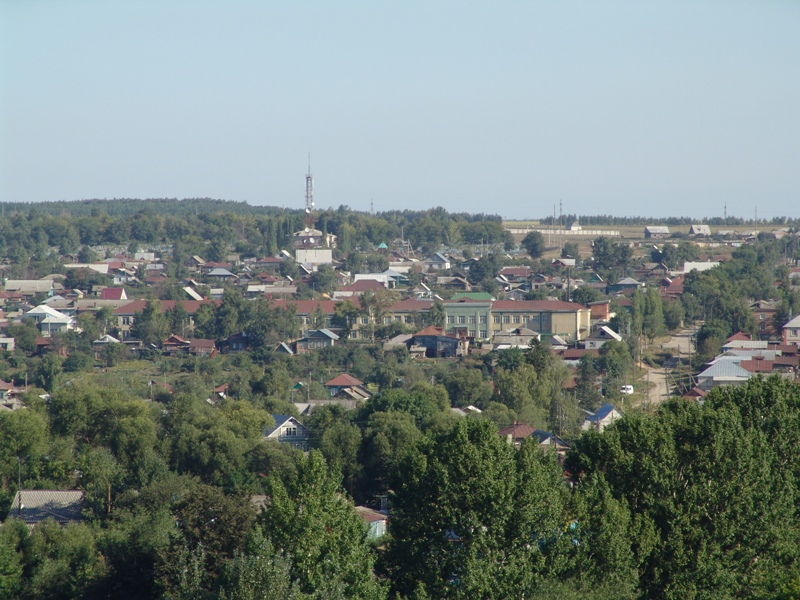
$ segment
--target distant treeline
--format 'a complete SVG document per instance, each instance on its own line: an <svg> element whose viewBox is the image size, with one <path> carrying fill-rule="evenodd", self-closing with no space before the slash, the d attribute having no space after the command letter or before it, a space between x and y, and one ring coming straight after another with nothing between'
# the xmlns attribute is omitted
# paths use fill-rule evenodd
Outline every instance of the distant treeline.
<svg viewBox="0 0 800 600"><path fill-rule="evenodd" d="M583 226L593 225L598 226L624 226L651 225L684 226L695 224L707 224L713 226L725 226L762 225L767 224L775 226L795 226L800 224L800 219L791 218L783 216L775 217L770 220L764 219L756 220L730 216L726 218L717 217L700 219L685 217L652 218L639 216L630 216L624 217L609 215L580 215L570 214L559 217L548 216L540 219L540 223L546 225L561 224L568 226L576 221Z"/></svg>
<svg viewBox="0 0 800 600"><path fill-rule="evenodd" d="M178 262L187 255L200 254L208 260L222 260L230 249L246 256L273 255L281 249L292 250L294 234L306 225L304 210L252 206L246 203L204 199L158 199L138 200L123 199L33 203L0 203L0 257L9 261L16 276L32 276L56 272L60 257L80 255L87 259L92 255L85 249L100 246L122 247L132 250L165 246L173 248ZM337 253L373 252L383 243L387 245L402 237L417 250L426 253L448 246L464 244L513 246L514 242L498 215L451 213L440 207L424 211L392 211L376 214L354 211L345 206L316 211L312 224L325 234L331 233L337 236Z"/></svg>

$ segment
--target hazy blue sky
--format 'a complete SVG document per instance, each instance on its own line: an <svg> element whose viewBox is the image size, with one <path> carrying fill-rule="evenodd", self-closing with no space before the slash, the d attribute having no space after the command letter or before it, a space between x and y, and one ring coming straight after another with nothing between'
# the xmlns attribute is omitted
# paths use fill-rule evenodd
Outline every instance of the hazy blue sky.
<svg viewBox="0 0 800 600"><path fill-rule="evenodd" d="M312 159L317 205L368 210L372 198L376 210L445 206L448 210L498 213L507 217L545 217L561 199L565 213L661 216L721 216L726 201L729 215L800 216L800 1L523 1L483 2L432 0L422 2L129 0L72 1L1 0L0 9L0 201L20 201L128 197L209 197L302 208L308 153Z"/></svg>

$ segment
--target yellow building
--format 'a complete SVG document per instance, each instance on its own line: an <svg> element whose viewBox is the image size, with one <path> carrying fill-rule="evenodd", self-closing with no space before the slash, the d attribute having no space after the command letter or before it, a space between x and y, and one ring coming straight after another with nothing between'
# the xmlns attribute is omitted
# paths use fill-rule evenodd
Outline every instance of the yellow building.
<svg viewBox="0 0 800 600"><path fill-rule="evenodd" d="M492 334L517 327L525 327L545 335L557 334L569 342L583 339L589 335L591 320L591 310L582 304L559 301L549 301L527 300L514 301L502 300L492 302L490 327Z"/></svg>

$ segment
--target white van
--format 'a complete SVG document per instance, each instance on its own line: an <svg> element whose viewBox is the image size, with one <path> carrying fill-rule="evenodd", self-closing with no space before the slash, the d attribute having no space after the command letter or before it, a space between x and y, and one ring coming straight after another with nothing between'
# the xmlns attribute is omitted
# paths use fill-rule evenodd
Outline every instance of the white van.
<svg viewBox="0 0 800 600"><path fill-rule="evenodd" d="M620 388L620 393L628 395L634 394L634 390L632 385L622 385Z"/></svg>

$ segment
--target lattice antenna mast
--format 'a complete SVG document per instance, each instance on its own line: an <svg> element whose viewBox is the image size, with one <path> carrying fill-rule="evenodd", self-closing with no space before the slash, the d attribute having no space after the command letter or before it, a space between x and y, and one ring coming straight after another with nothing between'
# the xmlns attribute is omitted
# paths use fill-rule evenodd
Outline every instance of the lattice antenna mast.
<svg viewBox="0 0 800 600"><path fill-rule="evenodd" d="M313 227L314 221L313 213L315 204L313 198L313 179L311 171L310 156L309 157L308 172L306 176L305 209L305 226L306 232L310 231Z"/></svg>

